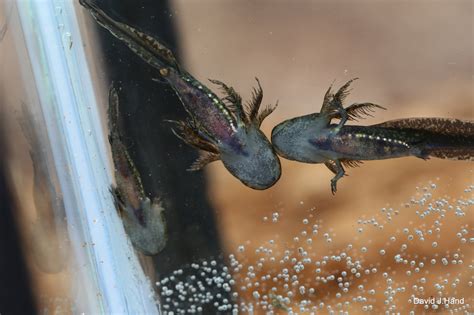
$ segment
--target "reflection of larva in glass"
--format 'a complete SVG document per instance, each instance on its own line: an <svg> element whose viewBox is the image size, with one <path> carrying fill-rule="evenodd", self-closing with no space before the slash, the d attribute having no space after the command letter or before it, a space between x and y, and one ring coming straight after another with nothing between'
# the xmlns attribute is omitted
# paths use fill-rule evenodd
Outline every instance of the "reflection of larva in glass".
<svg viewBox="0 0 474 315"><path fill-rule="evenodd" d="M111 188L113 193L116 205L120 210L124 227L133 245L146 255L156 255L165 247L167 239L166 228L166 224L163 212L164 210L159 200L155 198L151 201L145 194L142 184L141 178L129 154L126 146L123 142L120 125L119 102L117 91L112 87L109 92L109 108L108 112L109 130L109 138L115 170L116 187Z"/></svg>
<svg viewBox="0 0 474 315"><path fill-rule="evenodd" d="M331 182L331 190L335 194L337 181L345 175L344 166L357 166L364 160L376 160L412 156L424 159L433 157L456 160L474 160L474 123L455 119L435 118L413 118L394 120L371 126L344 125L348 119L362 118L376 108L385 108L372 103L355 103L343 109L343 102L349 93L348 89L354 79L349 81L334 94L328 89L320 112L298 117L281 122L272 130L272 142L279 155L288 159L308 163L324 163L335 175ZM332 119L340 119L339 124L331 124Z"/></svg>
<svg viewBox="0 0 474 315"><path fill-rule="evenodd" d="M347 227L328 227L320 220L314 208L309 209L306 217L302 219L298 233L289 241L281 240L279 234L275 234L274 238L263 243L255 244L251 240L237 247L235 253L230 254L227 266L218 265L214 260L200 261L177 270L157 283L160 290L162 307L166 313L183 314L196 313L211 309L229 314L266 312L270 314L284 312L290 314L310 314L338 312L358 313L364 311L372 314L395 313L411 314L432 311L460 313L472 312L473 258L472 246L474 238L471 222L465 220L472 214L474 184L465 189L463 195L458 198L447 199L437 184L431 183L425 187L417 188L417 193L399 209L386 207L370 217L360 217L349 232ZM286 217L276 212L270 217L263 217L263 224L271 224L279 229ZM232 300L227 300L225 292L231 292Z"/></svg>
<svg viewBox="0 0 474 315"><path fill-rule="evenodd" d="M278 181L281 173L280 162L269 141L260 129L263 120L272 113L275 107L267 107L260 112L261 103L263 99L263 91L258 81L258 88L254 89L253 99L245 107L239 94L232 88L217 80L210 81L222 88L227 97L221 99L207 87L181 68L170 50L154 38L143 33L127 25L114 20L88 0L80 0L81 5L88 9L99 24L111 32L115 37L123 42L135 53L151 66L159 70L160 75L175 91L189 115L189 120L176 122L176 135L188 144L206 152L191 166L190 170L199 170L210 162L221 160L228 171L246 185L254 189L265 189L270 187Z"/></svg>
<svg viewBox="0 0 474 315"><path fill-rule="evenodd" d="M45 130L41 128L34 115L28 108L27 104L22 103L22 116L19 120L23 134L28 142L29 148L29 153L33 168L33 199L36 212L36 220L31 224L30 245L28 252L31 254L36 265L41 271L52 274L62 272L66 266L69 247L67 235L63 219L65 214L63 198L58 184L55 171L48 167L49 157L47 151L48 143L44 134Z"/></svg>

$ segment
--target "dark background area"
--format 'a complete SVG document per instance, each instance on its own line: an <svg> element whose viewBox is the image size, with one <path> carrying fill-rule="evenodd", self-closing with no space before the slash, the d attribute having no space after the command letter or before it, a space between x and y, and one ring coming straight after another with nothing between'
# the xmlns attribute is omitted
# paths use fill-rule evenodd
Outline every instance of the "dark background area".
<svg viewBox="0 0 474 315"><path fill-rule="evenodd" d="M18 209L16 208L12 193L8 184L5 169L5 163L0 155L0 261L0 314L4 315L13 314L36 314L30 279L22 251L20 246L21 242L17 225L15 218L15 213ZM0 152L5 155L6 151L3 139L4 133L0 127Z"/></svg>

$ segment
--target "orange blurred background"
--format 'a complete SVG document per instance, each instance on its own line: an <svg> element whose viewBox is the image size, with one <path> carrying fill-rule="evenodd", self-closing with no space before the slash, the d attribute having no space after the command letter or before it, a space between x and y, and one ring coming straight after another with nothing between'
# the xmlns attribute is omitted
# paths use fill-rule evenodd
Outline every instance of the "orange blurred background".
<svg viewBox="0 0 474 315"><path fill-rule="evenodd" d="M397 118L418 117L452 117L472 120L474 116L473 53L473 1L214 1L192 1L176 0L174 4L187 69L200 80L210 78L222 80L240 92L245 99L249 99L255 75L261 80L264 91L264 103L279 103L279 107L262 125L268 137L273 126L285 119L319 111L325 91L334 79L336 88L355 76L359 78L346 102L372 102L385 106L389 110L376 112L374 118L363 120L359 124L371 124ZM432 159L426 162L415 157L365 163L359 168L346 170L349 175L339 182L337 195L331 196L329 179L334 175L322 165L312 165L282 160L283 176L275 186L265 191L254 191L244 186L229 174L220 163L214 163L206 169L211 179L209 196L216 207L221 230L228 253L237 253L239 245L245 245L245 260L247 265L255 265L259 257L254 250L274 239L279 248L298 248L292 239L307 227L301 221L311 215L310 221L322 221L325 229L336 235L328 246L322 233L313 239L310 254L317 258L343 250L349 243L370 245L367 254L355 253L365 264L395 271L394 282L406 286L406 291L398 297L396 311L423 310L422 306L413 307L408 301L409 294L422 295L412 290L412 285L420 285L418 278L404 275L405 266L396 265L393 258L407 237L388 242L389 236L402 235L402 228L429 230L436 218L419 219L415 212L417 207L400 207L431 182L437 185L433 198L472 198L472 194L462 192L473 182L472 163ZM434 284L438 277L464 274L463 284L445 293L449 296L464 297L472 302L472 291L467 282L473 273L467 268L474 256L469 245L461 245L454 235L466 225L472 238L473 214L469 212L465 217L446 216L439 238L427 235L426 241L413 244L408 255L422 260L435 255L450 255L458 249L464 253L465 265L429 266L425 291L426 296L435 295ZM359 233L358 219L385 218L382 207L401 208L399 215L382 230L370 227ZM342 301L334 298L338 286L320 284L311 300L318 303L328 294L332 305ZM378 292L373 304L378 313L389 308L384 304L383 290ZM380 275L364 279L366 286L383 287L385 280ZM278 212L281 220L276 224L271 224L272 212ZM305 271L305 276L315 284L313 268ZM341 272L344 265L332 266L326 272ZM361 306L353 305L350 309L352 314L361 311ZM436 238L439 244L436 249L429 246ZM382 257L378 251L384 247L388 254ZM252 302L252 289L245 293ZM263 222L266 215L271 222Z"/></svg>

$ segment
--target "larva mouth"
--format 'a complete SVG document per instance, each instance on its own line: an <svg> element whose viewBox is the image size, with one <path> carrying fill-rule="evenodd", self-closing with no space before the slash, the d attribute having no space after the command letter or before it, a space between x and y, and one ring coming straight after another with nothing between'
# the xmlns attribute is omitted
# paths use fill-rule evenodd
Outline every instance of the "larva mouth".
<svg viewBox="0 0 474 315"><path fill-rule="evenodd" d="M284 138L287 125L286 122L283 122L273 128L271 136L271 142L274 149L277 154L283 157L285 157L285 156L284 152L282 152L280 147L282 139L282 137Z"/></svg>
<svg viewBox="0 0 474 315"><path fill-rule="evenodd" d="M272 131L271 136L272 144L274 140L278 135L280 133L285 129L286 124L287 123L283 122L274 127Z"/></svg>

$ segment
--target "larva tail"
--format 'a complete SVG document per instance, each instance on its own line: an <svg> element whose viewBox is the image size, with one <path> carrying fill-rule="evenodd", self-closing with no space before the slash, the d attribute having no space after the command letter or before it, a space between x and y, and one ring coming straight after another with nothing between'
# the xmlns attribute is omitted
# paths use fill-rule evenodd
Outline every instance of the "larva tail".
<svg viewBox="0 0 474 315"><path fill-rule="evenodd" d="M98 7L92 0L79 0L79 3L89 11L97 22L114 36L123 42L135 53L147 63L159 70L165 67L171 67L175 69L179 69L176 59L170 49L154 38L130 26L115 20Z"/></svg>
<svg viewBox="0 0 474 315"><path fill-rule="evenodd" d="M412 130L416 132L421 132L426 133L425 141L419 144L424 156L455 160L467 160L474 161L474 122L456 119L438 118L409 118L405 119L394 120L375 125L379 127L392 128L400 130Z"/></svg>

